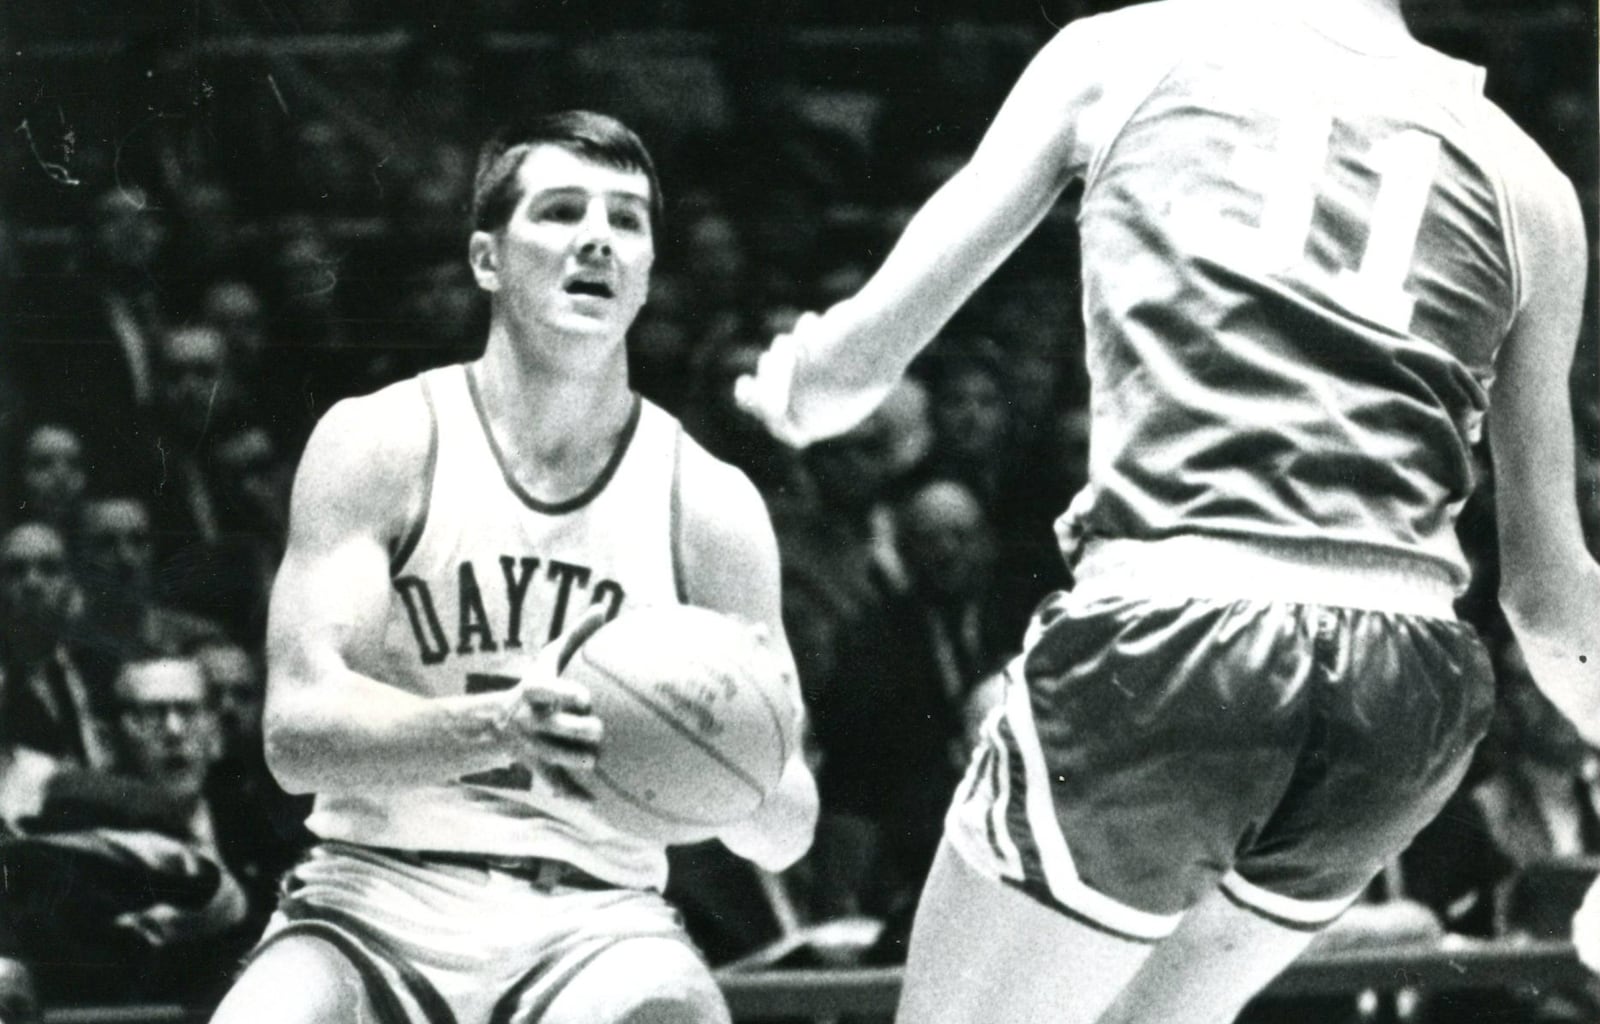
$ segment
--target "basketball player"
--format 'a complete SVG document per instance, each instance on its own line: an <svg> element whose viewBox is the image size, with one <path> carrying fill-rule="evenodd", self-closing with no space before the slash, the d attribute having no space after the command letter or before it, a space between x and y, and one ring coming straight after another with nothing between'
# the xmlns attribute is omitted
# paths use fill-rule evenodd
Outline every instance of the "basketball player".
<svg viewBox="0 0 1600 1024"><path fill-rule="evenodd" d="M1486 653L1451 608L1467 572L1451 528L1472 483L1470 451L1489 407L1506 575L1502 599L1539 682L1592 740L1600 740L1600 572L1581 544L1567 390L1586 272L1585 237L1572 187L1482 94L1482 72L1414 42L1396 0L1168 0L1072 23L1043 49L1017 83L972 159L916 215L882 267L857 294L777 340L754 376L737 384L741 403L793 444L839 432L871 408L917 352L1045 215L1068 183L1080 182L1087 354L1092 383L1090 481L1057 526L1078 584L1039 621L953 804L913 935L900 1017L908 1021L1225 1022L1354 900L1386 857L1403 847L1455 787L1491 712L1492 686Z"/></svg>
<svg viewBox="0 0 1600 1024"><path fill-rule="evenodd" d="M699 449L671 418L628 388L623 335L645 301L661 204L653 163L632 131L600 114L568 112L541 118L486 145L477 172L468 262L491 302L490 333L481 359L432 371L330 409L309 440L294 490L289 547L271 601L265 730L269 762L286 789L317 794L308 825L321 841L286 880L277 916L215 1019L222 1021L544 1022L727 1021L727 1010L709 973L659 894L667 870L663 846L608 826L581 797L603 730L584 688L555 674L559 656L623 607L684 601L756 620L781 642L776 544L762 501L745 477ZM720 838L737 853L772 871L788 866L808 847L816 808L813 781L797 758L763 808Z"/></svg>

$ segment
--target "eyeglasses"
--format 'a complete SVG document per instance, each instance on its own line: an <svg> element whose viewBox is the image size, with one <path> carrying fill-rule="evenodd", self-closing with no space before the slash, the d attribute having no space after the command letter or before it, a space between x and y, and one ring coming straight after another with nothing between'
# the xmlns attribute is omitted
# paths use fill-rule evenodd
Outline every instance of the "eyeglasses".
<svg viewBox="0 0 1600 1024"><path fill-rule="evenodd" d="M209 709L202 701L138 701L120 703L119 714L129 726L144 729L154 729L174 718L185 724L199 720Z"/></svg>

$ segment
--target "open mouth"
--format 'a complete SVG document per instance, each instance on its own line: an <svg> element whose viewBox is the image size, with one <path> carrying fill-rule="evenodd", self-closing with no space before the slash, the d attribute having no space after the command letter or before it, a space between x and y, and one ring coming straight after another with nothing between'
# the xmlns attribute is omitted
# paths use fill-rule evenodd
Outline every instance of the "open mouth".
<svg viewBox="0 0 1600 1024"><path fill-rule="evenodd" d="M589 296L608 299L614 297L614 291L608 283L601 281L579 279L569 282L566 286L566 290L569 294Z"/></svg>

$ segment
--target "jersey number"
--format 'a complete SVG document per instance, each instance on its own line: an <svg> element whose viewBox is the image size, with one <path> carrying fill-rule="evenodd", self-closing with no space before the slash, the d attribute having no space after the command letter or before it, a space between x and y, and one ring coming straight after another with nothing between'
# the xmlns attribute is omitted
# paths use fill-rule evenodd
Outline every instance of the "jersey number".
<svg viewBox="0 0 1600 1024"><path fill-rule="evenodd" d="M1235 184L1259 198L1259 216L1254 226L1232 221L1227 235L1242 266L1258 267L1270 273L1292 270L1305 275L1337 303L1354 314L1401 334L1409 332L1416 301L1405 289L1439 163L1441 144L1437 137L1418 130L1403 130L1372 141L1353 125L1337 118L1310 118L1282 124L1274 150L1239 149L1229 167ZM1365 152L1357 170L1341 159L1353 149ZM1369 176L1374 180L1365 186L1356 178ZM1318 249L1318 259L1307 256Z"/></svg>

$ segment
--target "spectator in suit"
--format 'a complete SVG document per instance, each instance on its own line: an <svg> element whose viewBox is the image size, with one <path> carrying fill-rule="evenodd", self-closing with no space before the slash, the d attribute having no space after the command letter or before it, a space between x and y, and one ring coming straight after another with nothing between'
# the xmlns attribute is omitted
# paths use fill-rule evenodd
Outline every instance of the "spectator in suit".
<svg viewBox="0 0 1600 1024"><path fill-rule="evenodd" d="M35 424L23 434L17 464L16 508L25 517L46 522L63 532L70 529L87 484L86 454L82 438L74 428L59 422L43 421Z"/></svg>
<svg viewBox="0 0 1600 1024"><path fill-rule="evenodd" d="M149 509L144 502L134 497L111 495L90 499L81 509L74 547L74 570L84 595L83 613L74 633L82 650L108 678L129 653L146 651L177 656L202 641L222 635L217 623L167 606L160 597L156 575L156 545Z"/></svg>
<svg viewBox="0 0 1600 1024"><path fill-rule="evenodd" d="M174 999L215 995L210 990L225 974L225 961L240 952L246 937L236 935L247 906L243 890L222 863L203 786L218 745L200 667L191 660L139 656L124 663L112 684L104 730L114 751L113 778L58 764L52 781L75 780L82 786L47 785L26 833L0 842L0 858L11 881L4 924L31 963L47 1002ZM154 796L148 805L161 811L136 821L127 808L104 799L119 778L129 794ZM99 780L101 791L89 797L88 780Z"/></svg>
<svg viewBox="0 0 1600 1024"><path fill-rule="evenodd" d="M208 702L218 727L219 753L206 786L207 803L213 810L218 848L223 859L241 883L248 898L253 927L243 929L250 934L258 933L275 906L278 881L308 847L312 838L303 823L309 809L309 799L288 796L278 785L266 767L261 726L264 697L264 672L259 658L245 647L228 640L205 641L193 653L206 679Z"/></svg>
<svg viewBox="0 0 1600 1024"><path fill-rule="evenodd" d="M900 485L892 503L896 540L910 589L886 597L881 606L857 621L841 642L838 681L814 702L815 727L822 754L819 788L828 814L852 820L857 841L867 840L875 851L861 878L843 880L859 893L859 910L891 918L880 957L901 958L912 906L937 848L944 811L967 761L970 702L1009 652L994 621L992 582L994 539L981 505L963 482L920 474Z"/></svg>
<svg viewBox="0 0 1600 1024"><path fill-rule="evenodd" d="M154 386L155 345L170 321L171 310L163 259L169 229L162 213L147 191L132 185L105 189L92 203L77 257L64 275L39 280L17 293L9 327L16 336L12 354L19 384L33 408L82 423L107 424L108 429L89 439L91 448L113 443L151 398Z"/></svg>
<svg viewBox="0 0 1600 1024"><path fill-rule="evenodd" d="M17 524L0 536L0 746L22 745L50 756L98 767L110 764L110 752L93 726L97 703L79 658L67 641L78 595L70 572L66 548L59 531L44 522L30 521Z"/></svg>

